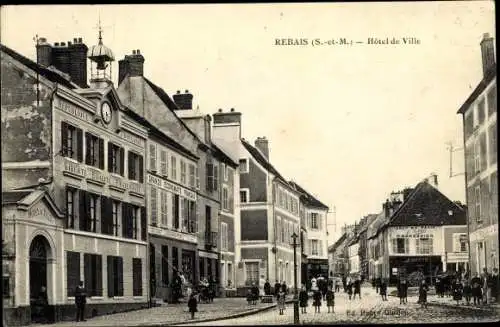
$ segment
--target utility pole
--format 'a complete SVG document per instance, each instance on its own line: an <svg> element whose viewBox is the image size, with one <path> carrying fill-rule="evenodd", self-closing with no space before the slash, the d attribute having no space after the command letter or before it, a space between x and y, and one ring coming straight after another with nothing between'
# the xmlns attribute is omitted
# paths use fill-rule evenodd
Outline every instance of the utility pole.
<svg viewBox="0 0 500 327"><path fill-rule="evenodd" d="M298 235L294 232L291 236L293 240L293 245L292 243L293 248L294 258L294 297L293 301L294 307L294 324L297 325L299 324L299 314L298 297L297 276L297 258L296 254L297 242Z"/></svg>

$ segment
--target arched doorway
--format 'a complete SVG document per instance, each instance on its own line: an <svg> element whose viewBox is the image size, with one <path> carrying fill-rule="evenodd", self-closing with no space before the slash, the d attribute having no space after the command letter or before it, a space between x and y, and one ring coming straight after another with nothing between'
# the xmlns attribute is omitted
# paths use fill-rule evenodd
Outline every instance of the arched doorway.
<svg viewBox="0 0 500 327"><path fill-rule="evenodd" d="M49 317L47 289L48 280L47 277L48 260L50 256L50 244L44 236L38 235L33 239L29 249L29 277L31 317L34 322L50 321Z"/></svg>

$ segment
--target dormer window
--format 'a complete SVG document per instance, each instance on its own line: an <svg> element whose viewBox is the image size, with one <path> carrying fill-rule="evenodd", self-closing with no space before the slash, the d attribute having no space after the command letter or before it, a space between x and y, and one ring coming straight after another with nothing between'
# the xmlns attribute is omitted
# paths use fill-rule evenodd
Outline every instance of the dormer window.
<svg viewBox="0 0 500 327"><path fill-rule="evenodd" d="M247 173L249 172L248 159L240 159L239 162L239 167L240 173Z"/></svg>

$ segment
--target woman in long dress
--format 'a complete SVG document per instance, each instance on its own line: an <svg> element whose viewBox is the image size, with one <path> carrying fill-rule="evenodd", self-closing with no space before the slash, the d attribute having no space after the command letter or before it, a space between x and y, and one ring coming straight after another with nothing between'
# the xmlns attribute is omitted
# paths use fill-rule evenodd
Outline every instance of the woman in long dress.
<svg viewBox="0 0 500 327"><path fill-rule="evenodd" d="M278 304L279 314L282 316L285 308L285 293L282 288L278 294Z"/></svg>
<svg viewBox="0 0 500 327"><path fill-rule="evenodd" d="M307 313L306 310L308 306L308 296L307 291L305 286L303 285L299 294L299 304L301 308L301 313Z"/></svg>

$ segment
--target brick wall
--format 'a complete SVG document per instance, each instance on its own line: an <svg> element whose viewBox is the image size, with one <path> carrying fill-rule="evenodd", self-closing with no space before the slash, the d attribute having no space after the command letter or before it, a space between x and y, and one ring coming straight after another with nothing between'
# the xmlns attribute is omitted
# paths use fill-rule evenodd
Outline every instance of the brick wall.
<svg viewBox="0 0 500 327"><path fill-rule="evenodd" d="M241 210L241 240L268 240L267 210Z"/></svg>

